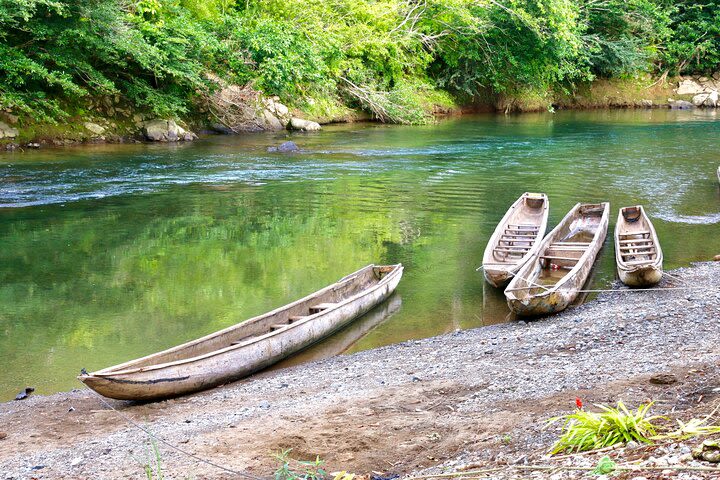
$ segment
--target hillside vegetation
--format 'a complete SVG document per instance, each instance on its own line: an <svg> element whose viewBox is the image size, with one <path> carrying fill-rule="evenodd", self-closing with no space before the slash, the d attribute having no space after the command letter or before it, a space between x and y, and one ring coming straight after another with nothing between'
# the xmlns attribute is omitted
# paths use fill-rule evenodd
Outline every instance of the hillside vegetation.
<svg viewBox="0 0 720 480"><path fill-rule="evenodd" d="M215 88L209 73L237 85L247 85L311 115L327 115L348 107L367 111L384 122L421 123L434 106L471 103L477 100L528 95L546 98L549 92L572 93L575 87L598 78L627 79L683 73L711 73L720 61L720 1L614 0L117 0L0 0L0 109L25 121L55 123L85 115L92 102L109 96L127 107L118 112L137 111L160 117L179 118L197 116L203 111L203 98Z"/></svg>

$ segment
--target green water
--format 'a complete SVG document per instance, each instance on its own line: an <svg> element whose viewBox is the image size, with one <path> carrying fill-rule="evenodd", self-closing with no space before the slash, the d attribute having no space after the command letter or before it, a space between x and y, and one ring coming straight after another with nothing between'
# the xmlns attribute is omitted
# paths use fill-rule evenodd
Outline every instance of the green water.
<svg viewBox="0 0 720 480"><path fill-rule="evenodd" d="M554 115L486 116L448 120L432 126L408 127L362 124L327 127L322 134L292 136L305 151L291 155L266 153L266 147L287 139L287 134L208 138L189 145L130 145L87 147L0 155L0 363L0 400L9 399L28 384L44 394L80 386L74 379L81 367L93 370L172 346L277 307L334 281L368 263L403 262L407 269L392 305L324 347L356 350L509 320L503 295L483 283L481 274L475 272L490 234L509 205L524 191L546 191L550 199L552 227L576 202L612 202L611 229L620 206L644 203L661 239L668 269L720 254L720 194L714 171L720 163L720 125L713 113L654 111L561 112ZM593 276L593 287L607 286L614 278L614 258L609 235ZM322 347L302 358L326 354Z"/></svg>

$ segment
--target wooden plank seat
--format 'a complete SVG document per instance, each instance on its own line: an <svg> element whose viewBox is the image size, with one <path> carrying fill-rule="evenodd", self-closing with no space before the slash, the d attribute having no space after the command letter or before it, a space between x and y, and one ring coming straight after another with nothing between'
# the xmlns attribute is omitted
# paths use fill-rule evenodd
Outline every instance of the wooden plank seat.
<svg viewBox="0 0 720 480"><path fill-rule="evenodd" d="M592 243L590 242L576 242L565 241L561 241L553 243L553 245L558 245L577 246L588 246Z"/></svg>
<svg viewBox="0 0 720 480"><path fill-rule="evenodd" d="M649 258L645 259L637 260L633 261L629 261L625 262L627 265L637 265L650 263L654 261L653 259Z"/></svg>
<svg viewBox="0 0 720 480"><path fill-rule="evenodd" d="M558 260L573 261L577 262L581 259L580 258L566 257L558 256L547 255L539 257L542 259L549 260Z"/></svg>
<svg viewBox="0 0 720 480"><path fill-rule="evenodd" d="M309 309L311 314L319 313L320 312L334 307L338 304L334 303L329 302L325 303L321 303L310 307Z"/></svg>
<svg viewBox="0 0 720 480"><path fill-rule="evenodd" d="M634 247L620 247L620 251L623 252L641 252L650 251L654 252L655 250L655 245L642 245L644 246Z"/></svg>
<svg viewBox="0 0 720 480"><path fill-rule="evenodd" d="M504 234L508 234L530 238L534 238L538 236L536 231L531 232L531 231L524 230L510 229L505 229Z"/></svg>
<svg viewBox="0 0 720 480"><path fill-rule="evenodd" d="M525 253L526 252L530 250L530 247L526 246L510 246L508 247L496 247L493 251L500 252Z"/></svg>
<svg viewBox="0 0 720 480"><path fill-rule="evenodd" d="M624 234L620 234L619 237L623 237L628 238L626 237L631 237L639 235L649 235L651 232L648 230L644 230L646 231L640 231Z"/></svg>
<svg viewBox="0 0 720 480"><path fill-rule="evenodd" d="M528 224L512 224L508 223L507 226L510 227L514 227L520 229L533 231L537 231L539 230L539 226L538 225Z"/></svg>
<svg viewBox="0 0 720 480"><path fill-rule="evenodd" d="M271 325L271 330L273 331L281 329L289 326L290 324L288 323L286 324L275 324Z"/></svg>
<svg viewBox="0 0 720 480"><path fill-rule="evenodd" d="M289 317L290 323L304 319L307 316L295 315Z"/></svg>
<svg viewBox="0 0 720 480"><path fill-rule="evenodd" d="M637 239L633 240L620 240L619 244L623 245L644 244L649 244L654 243L652 239Z"/></svg>
<svg viewBox="0 0 720 480"><path fill-rule="evenodd" d="M575 251L582 252L586 250L587 250L587 246L562 245L555 244L551 244L548 248L553 250L570 251Z"/></svg>
<svg viewBox="0 0 720 480"><path fill-rule="evenodd" d="M503 234L499 237L502 239L519 239L516 241L520 241L531 242L537 236L523 235L519 235Z"/></svg>

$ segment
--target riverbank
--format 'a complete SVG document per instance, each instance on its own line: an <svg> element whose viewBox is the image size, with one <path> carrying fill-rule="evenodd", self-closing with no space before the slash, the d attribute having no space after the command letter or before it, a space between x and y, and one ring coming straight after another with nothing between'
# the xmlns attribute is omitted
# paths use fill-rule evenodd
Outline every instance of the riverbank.
<svg viewBox="0 0 720 480"><path fill-rule="evenodd" d="M198 135L237 134L286 130L304 132L317 132L326 124L378 121L378 117L370 112L325 102L329 106L307 110L291 109L281 103L279 97L266 97L260 92L244 87L226 84L217 79L221 87L207 100L210 105L206 110L183 119L159 118L134 110L119 97L98 99L88 105L88 115L70 118L59 124L38 123L0 111L0 148L9 151L25 151L49 147L105 143L173 142L194 140ZM720 73L711 77L684 77L656 80L649 76L631 80L619 79L611 80L599 79L591 83L580 85L572 92L531 92L509 96L488 94L464 105L456 105L446 96L431 95L422 101L427 122L451 116L480 112L521 113L562 110L683 108L717 108Z"/></svg>
<svg viewBox="0 0 720 480"><path fill-rule="evenodd" d="M109 405L170 443L225 467L268 478L278 465L272 454L291 447L294 458L325 458L328 471L408 473L433 468L501 467L514 462L540 462L557 432L542 429L546 419L573 410L577 396L587 404L615 402L619 399L632 406L655 399L654 412L685 420L707 414L720 397L717 363L720 358L720 263L704 263L670 272L678 280L664 281L663 286L696 285L715 289L602 294L598 299L554 317L528 322L517 322L457 332L264 373L230 385L183 398L142 405L110 400ZM149 463L147 435L129 423L87 389L0 404L0 428L6 436L0 442L0 469L6 478L135 478L143 475L143 464ZM229 474L159 445L165 478L229 478ZM656 384L650 380L659 373L675 375L669 384ZM518 472L506 471L495 478L509 478ZM708 478L701 471L693 478Z"/></svg>

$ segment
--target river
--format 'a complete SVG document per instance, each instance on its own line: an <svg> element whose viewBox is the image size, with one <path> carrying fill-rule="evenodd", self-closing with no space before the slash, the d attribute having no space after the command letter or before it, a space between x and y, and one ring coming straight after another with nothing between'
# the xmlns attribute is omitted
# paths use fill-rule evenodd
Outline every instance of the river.
<svg viewBox="0 0 720 480"><path fill-rule="evenodd" d="M0 363L0 400L8 400L28 384L45 394L81 386L74 378L82 366L91 371L171 346L232 324L301 297L369 263L404 263L405 275L392 301L333 339L298 358L304 360L341 350L356 351L416 338L511 320L502 293L486 285L477 269L488 237L510 204L525 191L547 192L550 199L550 228L577 202L611 201L611 228L590 282L594 288L608 287L615 278L612 232L618 207L642 203L653 220L664 249L666 269L682 266L720 254L720 195L715 172L720 161L720 123L713 111L630 110L463 117L417 127L359 124L327 126L321 134L261 134L209 137L190 144L97 145L0 155ZM266 153L267 147L288 139L296 141L303 151L293 154Z"/></svg>

